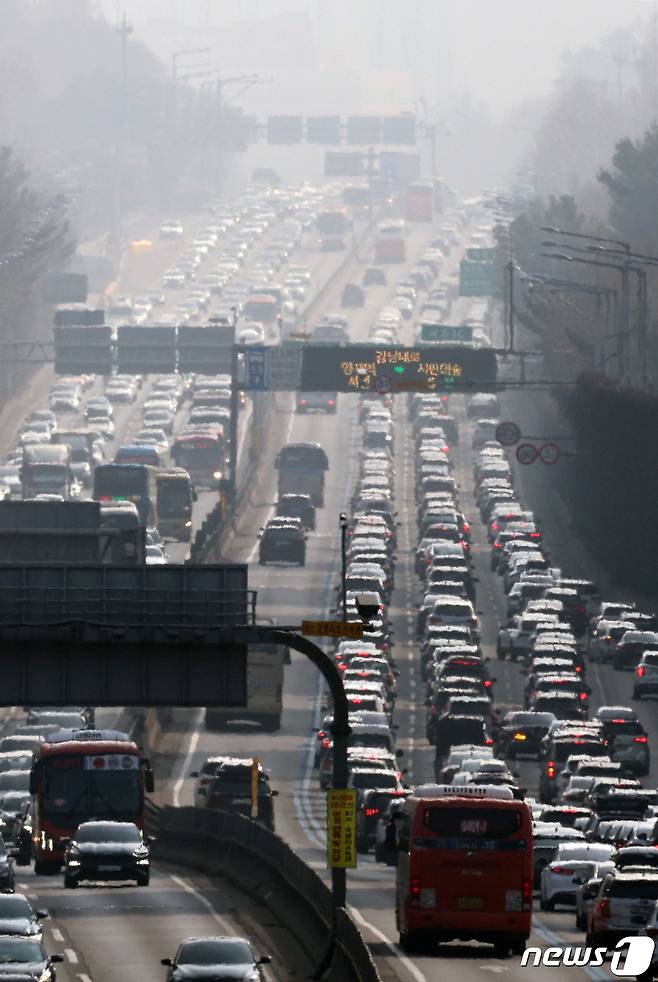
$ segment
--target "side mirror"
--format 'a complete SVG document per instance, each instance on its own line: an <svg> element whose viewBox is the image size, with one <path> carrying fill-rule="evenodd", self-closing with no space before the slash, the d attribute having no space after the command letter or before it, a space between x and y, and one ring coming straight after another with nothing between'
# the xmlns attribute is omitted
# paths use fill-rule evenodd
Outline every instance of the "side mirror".
<svg viewBox="0 0 658 982"><path fill-rule="evenodd" d="M401 749L397 749L395 755L397 759L401 759L404 755L404 750Z"/></svg>
<svg viewBox="0 0 658 982"><path fill-rule="evenodd" d="M172 966L172 959L167 957L168 958L162 958L161 960L161 964L165 966Z"/></svg>
<svg viewBox="0 0 658 982"><path fill-rule="evenodd" d="M279 795L279 791L275 789L274 789L272 790L271 791L271 795L274 797Z"/></svg>
<svg viewBox="0 0 658 982"><path fill-rule="evenodd" d="M157 837L153 835L148 835L145 837L147 842L151 845L157 842Z"/></svg>
<svg viewBox="0 0 658 982"><path fill-rule="evenodd" d="M49 959L50 963L64 963L64 956L60 953L53 953Z"/></svg>
<svg viewBox="0 0 658 982"><path fill-rule="evenodd" d="M45 919L49 917L49 915L47 911L41 910L35 910L35 915L37 919Z"/></svg>
<svg viewBox="0 0 658 982"><path fill-rule="evenodd" d="M270 964L272 960L272 956L268 955L263 955L258 958L257 963L258 964Z"/></svg>
<svg viewBox="0 0 658 982"><path fill-rule="evenodd" d="M190 777L197 778L199 777L199 773L198 771L194 771L190 773Z"/></svg>

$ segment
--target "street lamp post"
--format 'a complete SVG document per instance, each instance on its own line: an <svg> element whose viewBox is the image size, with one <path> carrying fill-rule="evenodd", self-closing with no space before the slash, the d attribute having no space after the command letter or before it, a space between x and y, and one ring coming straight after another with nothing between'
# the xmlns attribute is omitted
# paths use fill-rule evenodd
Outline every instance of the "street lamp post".
<svg viewBox="0 0 658 982"><path fill-rule="evenodd" d="M345 513L341 513L339 517L340 530L341 534L341 592L342 612L343 620L347 620L346 580L347 564L346 539L347 535L347 517Z"/></svg>

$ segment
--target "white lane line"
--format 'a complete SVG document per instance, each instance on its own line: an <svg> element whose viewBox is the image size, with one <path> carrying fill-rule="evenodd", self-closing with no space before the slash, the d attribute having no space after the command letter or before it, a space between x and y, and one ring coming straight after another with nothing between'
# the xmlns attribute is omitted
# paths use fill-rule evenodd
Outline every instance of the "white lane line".
<svg viewBox="0 0 658 982"><path fill-rule="evenodd" d="M357 908L350 905L349 908L351 914L357 922L374 934L385 946L390 952L392 956L398 960L408 971L413 978L418 982L427 982L426 977L420 970L413 961L399 951L397 947L388 939L384 933L363 917L361 913Z"/></svg>
<svg viewBox="0 0 658 982"><path fill-rule="evenodd" d="M172 792L172 802L175 807L180 807L180 793L183 787L193 756L197 749L200 738L200 732L203 721L204 709L199 709L196 714L190 734L189 745Z"/></svg>
<svg viewBox="0 0 658 982"><path fill-rule="evenodd" d="M65 948L64 950L67 960L73 964L77 964L79 961L78 957L76 953L73 949L69 948Z"/></svg>
<svg viewBox="0 0 658 982"><path fill-rule="evenodd" d="M84 973L77 973L77 978L80 979L80 982L92 982L91 978L88 974Z"/></svg>
<svg viewBox="0 0 658 982"><path fill-rule="evenodd" d="M51 930L51 934L55 941L60 942L64 942L64 937L61 931L58 928L54 927Z"/></svg>
<svg viewBox="0 0 658 982"><path fill-rule="evenodd" d="M203 907L207 910L210 915L220 927L225 934L229 935L234 935L235 931L235 926L215 910L212 904L200 891L180 877L172 874L170 878L173 882L190 895L194 896Z"/></svg>

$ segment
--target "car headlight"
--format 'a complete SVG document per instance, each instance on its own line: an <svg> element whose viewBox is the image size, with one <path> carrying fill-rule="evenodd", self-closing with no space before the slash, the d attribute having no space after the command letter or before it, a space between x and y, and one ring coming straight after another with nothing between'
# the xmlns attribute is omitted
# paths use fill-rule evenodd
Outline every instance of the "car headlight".
<svg viewBox="0 0 658 982"><path fill-rule="evenodd" d="M148 858L142 858L136 860L136 865L143 865L141 866L149 865L150 861Z"/></svg>
<svg viewBox="0 0 658 982"><path fill-rule="evenodd" d="M221 479L222 475L222 472L220 471L215 471L217 472L213 472L213 478L217 480Z"/></svg>
<svg viewBox="0 0 658 982"><path fill-rule="evenodd" d="M68 859L67 864L70 867L79 867L81 864L80 860L76 859Z"/></svg>

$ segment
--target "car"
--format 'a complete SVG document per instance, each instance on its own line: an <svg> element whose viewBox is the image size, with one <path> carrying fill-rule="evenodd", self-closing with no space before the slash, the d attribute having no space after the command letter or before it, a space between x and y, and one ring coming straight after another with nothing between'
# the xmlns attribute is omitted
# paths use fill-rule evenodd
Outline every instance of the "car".
<svg viewBox="0 0 658 982"><path fill-rule="evenodd" d="M539 821L534 824L533 845L533 884L536 889L540 887L541 881L541 873L545 866L552 862L555 853L559 845L566 843L574 844L575 842L586 844L584 832L551 823L544 823Z"/></svg>
<svg viewBox="0 0 658 982"><path fill-rule="evenodd" d="M587 932L587 945L612 948L621 938L639 934L645 926L658 898L658 871L636 870L625 872L608 873L604 878L592 909Z"/></svg>
<svg viewBox="0 0 658 982"><path fill-rule="evenodd" d="M201 938L188 938L182 941L173 959L165 957L161 959L161 964L168 967L166 978L168 982L177 982L184 979L190 982L194 980L228 979L257 981L265 979L260 968L272 961L271 955L256 956L249 941L239 937L218 936Z"/></svg>
<svg viewBox="0 0 658 982"><path fill-rule="evenodd" d="M148 886L150 877L150 839L144 837L140 829L132 823L116 821L88 821L79 825L72 839L65 841L64 868L64 888L77 888L81 881L135 880L138 886Z"/></svg>
<svg viewBox="0 0 658 982"><path fill-rule="evenodd" d="M42 920L48 917L47 912L40 910L34 910L28 898L24 894L0 895L0 936L34 937L40 937L42 933Z"/></svg>
<svg viewBox="0 0 658 982"><path fill-rule="evenodd" d="M586 931L588 922L594 902L599 891L602 880L608 873L614 871L614 865L611 860L600 863L593 863L590 876L577 885L575 897L576 913L576 927L582 931Z"/></svg>
<svg viewBox="0 0 658 982"><path fill-rule="evenodd" d="M285 524L273 526L270 524L263 529L260 537L259 560L259 565L265 565L270 562L291 562L301 566L305 566L306 552L306 538L304 528L293 524L294 519L289 519L290 524Z"/></svg>
<svg viewBox="0 0 658 982"><path fill-rule="evenodd" d="M0 891L3 893L13 893L15 882L15 866L13 857L8 854L4 840L0 838ZM3 815L3 825L6 823Z"/></svg>
<svg viewBox="0 0 658 982"><path fill-rule="evenodd" d="M510 759L516 759L523 756L532 756L537 757L541 754L542 742L555 718L550 714L542 714L531 711L517 711L506 714L497 735L497 743L499 752L503 753Z"/></svg>
<svg viewBox="0 0 658 982"><path fill-rule="evenodd" d="M296 394L296 403L295 410L297 414L306 414L310 412L319 412L327 414L335 414L337 410L337 392L315 392L301 391Z"/></svg>
<svg viewBox="0 0 658 982"><path fill-rule="evenodd" d="M234 812L251 818L253 777L253 762L251 758L243 758L224 756L218 763L212 782L207 789L206 807L219 810ZM279 792L270 788L268 775L260 763L257 769L257 820L273 831L275 826L274 807L274 799Z"/></svg>
<svg viewBox="0 0 658 982"><path fill-rule="evenodd" d="M183 237L184 231L183 227L180 221L176 220L167 220L160 225L159 232L160 239L174 239L179 240Z"/></svg>
<svg viewBox="0 0 658 982"><path fill-rule="evenodd" d="M658 651L658 632L630 629L621 636L614 655L613 662L615 670L621 670L636 669L644 653L648 651Z"/></svg>
<svg viewBox="0 0 658 982"><path fill-rule="evenodd" d="M303 493L285 493L280 496L275 508L276 515L279 516L299 518L306 529L315 529L316 525L316 510L310 495Z"/></svg>
<svg viewBox="0 0 658 982"><path fill-rule="evenodd" d="M552 860L543 867L540 876L540 910L553 911L557 903L575 904L577 887L590 878L594 864L609 860L613 851L612 847L599 843L580 842L572 843L567 841L558 845Z"/></svg>
<svg viewBox="0 0 658 982"><path fill-rule="evenodd" d="M648 650L642 653L640 660L635 670L632 697L635 700L640 700L645 696L658 694L658 651Z"/></svg>
<svg viewBox="0 0 658 982"><path fill-rule="evenodd" d="M56 972L55 965L64 961L64 956L59 953L48 955L42 942L38 938L16 937L0 937L0 979L6 977L23 982L56 982Z"/></svg>
<svg viewBox="0 0 658 982"><path fill-rule="evenodd" d="M341 297L341 307L361 307L365 305L365 293L362 287L353 283L346 283L343 289Z"/></svg>

